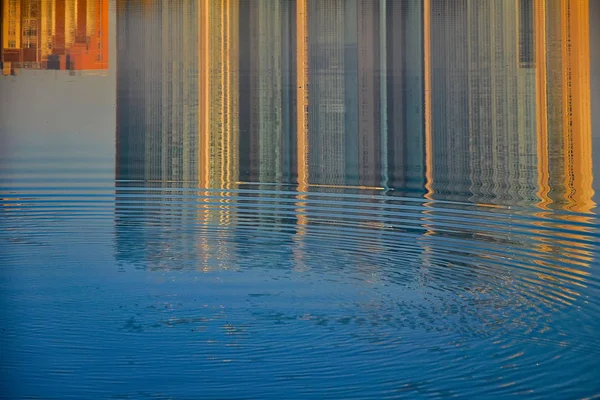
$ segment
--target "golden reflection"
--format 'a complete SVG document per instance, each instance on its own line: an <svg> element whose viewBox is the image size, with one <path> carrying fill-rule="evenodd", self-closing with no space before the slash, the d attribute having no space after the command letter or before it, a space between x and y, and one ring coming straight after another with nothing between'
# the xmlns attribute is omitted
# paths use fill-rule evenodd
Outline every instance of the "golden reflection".
<svg viewBox="0 0 600 400"><path fill-rule="evenodd" d="M199 21L198 27L199 51L199 102L200 127L198 175L200 188L232 188L232 184L239 179L238 157L239 153L239 31L239 0L219 0L198 3ZM207 210L205 205L200 204L200 217L205 225L215 221L220 225L227 225L231 222L229 193L225 193L217 210ZM203 192L201 203L214 203L209 198L207 192Z"/></svg>
<svg viewBox="0 0 600 400"><path fill-rule="evenodd" d="M210 110L210 35L209 2L199 2L199 9L198 39L199 43L199 82L198 86L199 90L199 104L200 108L199 117L199 153L199 182L201 187L208 187L210 181L209 174L211 169L210 160L210 123L211 119Z"/></svg>
<svg viewBox="0 0 600 400"><path fill-rule="evenodd" d="M168 6L146 1L134 4L119 0L117 18L138 8L159 10L142 14L149 31L155 21L174 34L153 45L187 68L182 75L165 60L152 60L150 42L141 49L147 63L128 68L138 70L128 83L123 68L118 68L118 87L124 81L132 98L128 110L138 102L148 108L144 115L122 115L130 124L148 123L154 126L151 96L162 96L158 107L167 107L172 123L155 124L164 130L145 134L145 153L159 152L170 159L148 165L143 179L179 179L180 175L198 181L200 187L224 188L238 181L281 183L296 181L299 204L310 187L419 188L427 200L447 199L493 205L530 205L589 213L593 208L591 139L588 0L502 0L453 2L425 0L400 6L398 2L380 1L286 1L215 0L184 3L185 7ZM44 6L63 16L62 22L73 35L58 38L68 46L90 30L79 21L99 21L95 13L103 3L81 2L54 1ZM23 14L24 0L4 2L5 15ZM166 50L167 40L171 40L188 59ZM181 28L178 24L184 7L191 16ZM118 143L127 142L132 152L135 140L124 140L118 126ZM13 40L3 24L3 44ZM187 94L181 92L180 85L197 91L197 95ZM42 31L57 31L56 25L44 24ZM134 79L148 82L142 92ZM172 131L183 138L164 139ZM16 26L30 20L13 18ZM128 32L118 28L119 41ZM193 168L195 173L172 175ZM172 13L172 20L165 19L161 13ZM300 211L299 224L306 220Z"/></svg>
<svg viewBox="0 0 600 400"><path fill-rule="evenodd" d="M4 0L2 4L2 41L1 58L3 75L16 75L20 69L69 70L106 70L108 66L108 8L109 0Z"/></svg>
<svg viewBox="0 0 600 400"><path fill-rule="evenodd" d="M297 62L297 116L298 120L297 127L298 152L297 156L298 162L297 172L298 176L298 191L305 192L308 179L308 163L307 154L308 146L307 142L308 128L307 116L308 108L308 55L307 12L307 0L297 0L296 4L297 10L296 14L297 22L296 44L297 48L297 54L296 58Z"/></svg>
<svg viewBox="0 0 600 400"><path fill-rule="evenodd" d="M297 107L297 167L298 197L297 209L298 217L297 219L299 227L305 225L307 221L304 208L305 204L306 194L308 190L308 122L307 118L308 106L308 51L307 0L297 0L296 5L296 62L297 80L296 85ZM299 228L299 234L303 234L303 229Z"/></svg>
<svg viewBox="0 0 600 400"><path fill-rule="evenodd" d="M239 41L238 25L239 15L238 0L220 0L214 1L199 2L199 40L200 44L199 59L200 80L199 84L200 130L200 143L199 182L201 187L225 187L238 179L239 97L238 69Z"/></svg>
<svg viewBox="0 0 600 400"><path fill-rule="evenodd" d="M540 200L539 207L544 209L552 202L548 195L550 190L548 172L548 138L547 115L547 84L546 59L546 0L536 0L534 4L535 14L535 60L537 60L536 67L536 118L538 149L538 196Z"/></svg>
<svg viewBox="0 0 600 400"><path fill-rule="evenodd" d="M594 207L592 189L588 2L584 0L503 0L452 2L428 0L423 3L426 28L424 32L425 110L425 197L430 198L473 201L482 204L529 205L536 203L540 209L557 208L589 213Z"/></svg>
<svg viewBox="0 0 600 400"><path fill-rule="evenodd" d="M557 208L580 212L588 212L595 206L593 202L592 175L590 95L590 70L588 0L536 0L536 49L537 105L539 185L540 208L547 208L548 204L555 203Z"/></svg>
<svg viewBox="0 0 600 400"><path fill-rule="evenodd" d="M202 1L197 4L199 9L198 24L198 67L199 77L198 82L199 124L199 132L198 149L199 153L198 172L199 187L209 188L210 176L210 143L209 139L210 135L210 66L209 62L210 58L210 43L209 2ZM198 221L201 226L206 226L211 222L210 197L211 192L199 190ZM198 240L197 250L199 255L200 263L197 268L205 272L210 272L209 261L209 257L211 249L209 244L207 235L201 235Z"/></svg>
<svg viewBox="0 0 600 400"><path fill-rule="evenodd" d="M425 197L422 225L426 244L435 231L435 200L454 200L490 208L516 205L537 207L540 221L545 221L552 209L586 213L593 211L588 0L391 1L249 0L182 1L181 6L159 2L118 0L117 12L118 67L117 72L117 178L179 182L191 181L201 189L200 220L227 225L231 220L229 192L222 194L218 210L210 208L209 189L233 189L238 182L296 183L295 213L298 238L309 228L307 213L310 189L399 191ZM79 0L25 1L3 1L3 71L14 70L13 57L32 57L33 61L76 59L78 45L101 39L100 50L106 52L106 35L94 40L95 27L104 32L107 25L106 1ZM579 243L577 230L586 225L586 216L572 215L566 223L571 233L561 236ZM539 251L550 256L561 243L544 240L545 222L538 222ZM40 28L36 35L31 34L34 21ZM75 60L75 67L88 65Z"/></svg>
<svg viewBox="0 0 600 400"><path fill-rule="evenodd" d="M426 161L425 172L426 170L425 189L425 197L431 200L433 192L432 186L433 180L433 171L434 165L433 158L431 117L432 119L431 106L431 61L430 57L431 53L431 7L430 0L424 0L423 7L423 11L424 27L423 32L424 54L424 86L425 110L424 123L425 127Z"/></svg>
<svg viewBox="0 0 600 400"><path fill-rule="evenodd" d="M298 229L294 239L296 245L293 248L296 271L305 271L307 267L304 261L305 255L303 237L306 233L306 227L308 220L306 214L306 203L308 188L308 121L307 117L308 109L308 56L309 52L308 43L308 27L307 23L308 17L307 0L296 0L296 68L297 80L296 85L297 107L296 111L297 119L297 169L297 175L298 191L296 207Z"/></svg>
<svg viewBox="0 0 600 400"><path fill-rule="evenodd" d="M590 64L588 0L571 1L565 3L563 11L564 38L563 53L565 60L563 67L563 75L565 80L563 92L565 127L565 179L567 208L573 211L582 212L589 212L594 206L592 184L591 122L590 77Z"/></svg>

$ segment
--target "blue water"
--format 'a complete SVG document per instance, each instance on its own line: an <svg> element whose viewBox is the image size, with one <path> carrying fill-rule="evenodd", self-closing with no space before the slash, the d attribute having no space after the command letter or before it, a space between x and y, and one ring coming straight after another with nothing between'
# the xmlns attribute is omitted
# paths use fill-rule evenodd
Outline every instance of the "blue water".
<svg viewBox="0 0 600 400"><path fill-rule="evenodd" d="M547 81L549 103L547 134L538 128L539 114L531 111L534 88L523 83L529 70L490 70L483 53L465 88L460 85L462 40L461 9L441 11L444 2L432 1L432 94L429 115L413 74L412 47L384 46L390 59L384 79L369 46L381 42L365 22L361 36L351 30L354 12L383 19L376 5L384 2L308 2L308 104L305 131L296 112L295 69L284 63L273 70L270 59L294 61L293 40L267 23L265 32L242 18L230 23L243 33L234 58L240 65L208 74L216 84L207 107L183 89L205 84L167 69L198 49L182 39L193 37L181 4L110 7L110 69L99 73L20 70L16 76L0 76L0 393L2 399L194 399L321 398L344 399L421 398L595 398L600 395L600 220L598 214L598 54L591 40L591 108L576 102L572 114L564 114L563 78L549 73ZM422 13L421 2L399 1L387 8L388 35L411 33L416 26L389 23L405 13ZM241 11L268 17L276 9L292 25L295 2L241 3ZM507 29L515 21L498 11L501 0L468 12L490 25ZM493 108L484 80L498 90ZM261 35L268 35L286 51L276 52ZM160 42L153 35L166 26L173 28ZM363 51L352 65L353 39ZM222 35L210 31L216 55ZM354 101L349 94L359 87L366 90ZM210 124L205 128L200 110L208 111ZM587 121L590 130L566 128ZM345 53L344 69L331 68ZM471 31L472 46L484 46Z"/></svg>
<svg viewBox="0 0 600 400"><path fill-rule="evenodd" d="M593 214L545 212L516 207L490 207L357 190L342 191L322 188L301 197L291 185L272 187L248 184L225 190L116 186L111 178L111 158L74 157L58 152L30 158L27 170L7 167L3 183L2 234L2 390L6 398L261 398L503 397L522 394L538 397L584 397L597 393L599 291L598 266L600 225Z"/></svg>

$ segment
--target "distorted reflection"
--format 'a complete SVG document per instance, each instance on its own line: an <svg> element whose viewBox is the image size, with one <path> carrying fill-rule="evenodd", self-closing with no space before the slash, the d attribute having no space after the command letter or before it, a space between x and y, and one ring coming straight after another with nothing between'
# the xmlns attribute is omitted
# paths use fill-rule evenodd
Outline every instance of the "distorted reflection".
<svg viewBox="0 0 600 400"><path fill-rule="evenodd" d="M194 209L200 226L285 227L293 237L296 265L306 256L299 248L308 229L330 226L400 231L421 237L418 242L424 260L441 249L440 237L476 240L519 247L523 232L508 232L506 240L484 233L488 217L482 217L481 227L456 224L445 230L444 208L430 201L455 200L486 206L505 205L588 212L592 209L591 134L587 5L585 1L562 2L551 0L478 1L264 0L213 0L204 2L183 1L176 7L167 3L118 1L117 15L118 61L117 73L117 178L120 195L135 185L173 206L168 194L177 187L200 190L180 194L177 213ZM540 211L526 232L532 236L524 247L537 250L539 266L553 259L560 266L561 252L572 261L581 259L582 267L589 266L590 255L585 252L586 233L577 241L582 216L560 217ZM402 224L388 216L400 211L387 209L385 199L363 200L360 209L344 209L344 194L361 190L375 196L383 194L426 198L425 202L403 212ZM228 260L221 267L230 268L236 260L215 238L202 234L195 240L196 253ZM555 218L576 218L565 224L575 226L571 246L552 246L567 234L544 235L545 228L557 233ZM281 192L283 184L294 184L297 192L293 203ZM323 206L312 193L329 193ZM246 186L257 192L238 192Z"/></svg>
<svg viewBox="0 0 600 400"><path fill-rule="evenodd" d="M18 68L106 68L106 8L108 3L115 66L95 84L116 84L116 111L111 91L108 111L116 113L116 144L105 139L110 157L97 157L96 140L82 139L90 114L73 99L62 116L68 119L82 109L72 147L48 146L64 121L43 121L32 152L0 157L0 164L10 166L0 189L2 219L0 292L7 303L0 344L8 350L6 376L15 380L12 398L43 396L36 388L55 382L57 397L69 390L105 397L230 398L233 393L255 398L509 397L526 393L542 397L589 398L598 393L597 365L600 306L599 254L600 221L593 201L588 0L7 0L2 2L2 58L5 74L17 74ZM74 80L66 73L25 73L2 78L11 89L34 75L53 79L56 89L61 75L70 81L67 94L90 76ZM107 122L102 133L113 139L115 124ZM38 109L21 107L40 120ZM91 103L90 113L104 116Z"/></svg>
<svg viewBox="0 0 600 400"><path fill-rule="evenodd" d="M20 68L54 70L106 70L108 66L108 1L104 0L4 0L2 4L2 51L1 59L3 75L17 75Z"/></svg>
<svg viewBox="0 0 600 400"><path fill-rule="evenodd" d="M519 204L586 212L592 209L588 23L586 1L508 1L372 1L368 0L286 1L215 0L203 2L183 1L176 7L164 2L117 2L118 69L117 179L124 180L194 181L201 187L224 188L237 182L297 183L303 193L309 186L326 185L388 188L433 199L465 200L485 204Z"/></svg>

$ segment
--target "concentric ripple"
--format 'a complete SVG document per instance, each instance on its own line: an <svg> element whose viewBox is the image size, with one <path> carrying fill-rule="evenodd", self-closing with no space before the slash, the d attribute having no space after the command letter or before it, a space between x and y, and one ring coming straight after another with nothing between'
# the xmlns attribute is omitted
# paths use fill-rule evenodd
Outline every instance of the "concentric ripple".
<svg viewBox="0 0 600 400"><path fill-rule="evenodd" d="M40 386L64 399L73 394L103 397L117 394L117 398L189 398L192 392L211 398L227 396L235 386L239 399L271 396L352 398L533 396L543 398L561 393L570 398L592 396L600 392L597 375L600 346L596 336L600 314L598 268L600 229L596 216L522 207L514 208L441 201L354 188L310 187L307 192L291 186L238 183L222 189L195 189L192 184L117 182L116 187L100 172L95 180L30 181L24 175L2 180L2 289L5 314L2 320L3 379L27 383L6 391L11 394L38 396Z"/></svg>

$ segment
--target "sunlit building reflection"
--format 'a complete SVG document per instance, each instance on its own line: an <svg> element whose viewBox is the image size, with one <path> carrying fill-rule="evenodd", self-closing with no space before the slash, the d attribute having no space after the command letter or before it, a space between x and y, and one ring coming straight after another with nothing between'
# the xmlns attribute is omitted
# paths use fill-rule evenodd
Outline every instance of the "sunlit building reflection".
<svg viewBox="0 0 600 400"><path fill-rule="evenodd" d="M72 70L106 70L108 66L108 0L6 0L2 2L1 58L3 75L17 74L19 69Z"/></svg>
<svg viewBox="0 0 600 400"><path fill-rule="evenodd" d="M155 187L159 206L190 211L194 213L185 217L195 226L202 226L202 232L182 230L182 234L191 242L191 252L212 256L199 269L222 262L213 256L225 257L224 253L216 248L209 232L213 228L231 223L230 198L222 198L223 206L213 204L223 193L206 190L189 191L198 187L202 189L231 187L238 180L239 134L239 89L237 57L239 53L239 18L237 0L205 2L186 1L176 6L168 3L118 1L117 6L118 63L117 68L117 141L116 174L118 184L117 197L126 195L129 185L145 191ZM194 195L195 201L187 202L180 197ZM187 188L188 192L180 193L176 189ZM164 223L171 230L170 220ZM166 228L159 226L157 232Z"/></svg>
<svg viewBox="0 0 600 400"><path fill-rule="evenodd" d="M430 106L431 130L426 148L432 154L427 159L429 197L433 199L467 201L488 207L491 212L506 212L505 206L539 207L544 210L566 210L587 213L594 207L592 185L589 74L589 54L588 1L565 2L548 0L491 1L483 2L469 0L450 2L432 0L425 2L430 16L428 31L429 67L426 71L429 89L425 93ZM512 248L523 247L523 256L515 255L515 260L527 264L531 253L536 254L535 265L525 279L531 294L551 302L571 303L578 295L577 287L582 287L594 256L587 249L589 217L581 214L557 214L553 211L539 211L525 238L518 228L512 228L506 243ZM434 202L424 211L422 220L428 236L450 236L434 224L440 212ZM427 240L428 253L438 253L435 241ZM542 280L553 288L540 292ZM555 222L564 219L564 225Z"/></svg>
<svg viewBox="0 0 600 400"><path fill-rule="evenodd" d="M222 187L231 182L237 182L239 175L239 36L239 0L234 0L203 1L197 4L198 10L197 32L198 48L199 72L199 140L199 180L201 187Z"/></svg>
<svg viewBox="0 0 600 400"><path fill-rule="evenodd" d="M342 195L350 191L425 198L422 235L430 250L436 230L436 199L475 203L490 210L507 205L587 212L592 208L588 22L586 0L453 0L225 0L166 2L117 2L117 181L159 182L159 186L197 188L197 221L204 226L227 225L236 222L237 189L286 191L285 184L296 184L295 215L259 212L244 217L263 228L294 220L299 249L309 226L319 222L310 205L316 191ZM210 254L210 241L204 237L196 244ZM273 194L273 204L286 196Z"/></svg>
<svg viewBox="0 0 600 400"><path fill-rule="evenodd" d="M593 208L591 136L590 67L588 0L564 2L553 0L542 2L538 0L535 4L536 65L537 115L537 135L539 146L539 181L541 206L565 209L582 212L588 212Z"/></svg>
<svg viewBox="0 0 600 400"><path fill-rule="evenodd" d="M451 2L432 0L424 3L430 7L429 36L429 69L426 73L430 82L430 91L425 93L431 105L429 147L432 154L427 165L432 192L439 198L474 201L478 203L539 205L546 207L550 205L588 212L591 208L591 142L589 84L589 56L587 0L570 2L521 0L513 2L500 0L483 2L467 0Z"/></svg>

